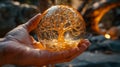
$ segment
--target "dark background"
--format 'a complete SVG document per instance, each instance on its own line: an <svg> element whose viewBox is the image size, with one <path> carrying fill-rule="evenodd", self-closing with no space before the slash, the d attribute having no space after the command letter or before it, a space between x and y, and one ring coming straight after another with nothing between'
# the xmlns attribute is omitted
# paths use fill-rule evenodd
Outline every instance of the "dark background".
<svg viewBox="0 0 120 67"><path fill-rule="evenodd" d="M1 38L5 36L5 34L17 26L26 22L32 17L38 13L42 13L51 6L54 5L67 5L72 7L76 9L80 12L84 19L86 23L87 33L91 34L85 37L90 40L92 44L83 54L76 58L72 61L67 63L57 64L56 63L56 67L120 67L120 29L118 30L117 31L118 34L114 34L119 38L115 39L106 39L104 36L109 29L113 27L119 27L120 25L120 1L118 0L0 0L0 36ZM19 67L21 66L13 65L6 65L2 67ZM31 35L35 35L33 30L33 32L31 32ZM99 18L101 19L98 19Z"/></svg>

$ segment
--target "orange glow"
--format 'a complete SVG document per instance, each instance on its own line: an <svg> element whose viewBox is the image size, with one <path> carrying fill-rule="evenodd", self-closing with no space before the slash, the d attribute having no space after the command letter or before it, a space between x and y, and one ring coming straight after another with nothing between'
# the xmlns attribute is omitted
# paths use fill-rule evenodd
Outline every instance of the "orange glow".
<svg viewBox="0 0 120 67"><path fill-rule="evenodd" d="M67 6L61 5L55 5L57 6L53 6L47 10L41 15L43 15L39 24L36 31L37 31L38 38L41 43L46 50L53 51L58 51L67 50L72 48L77 47L77 46L81 40L83 38L79 37L84 35L82 35L85 31L85 23L83 19L81 13L80 15L78 11L73 8Z"/></svg>
<svg viewBox="0 0 120 67"><path fill-rule="evenodd" d="M105 38L110 39L111 37L109 34L105 34Z"/></svg>
<svg viewBox="0 0 120 67"><path fill-rule="evenodd" d="M104 34L104 32L103 32L99 29L98 25L103 16L110 10L118 6L120 6L120 4L118 3L114 3L106 5L105 6L98 9L94 11L92 15L94 19L93 20L92 29L98 33L100 34Z"/></svg>

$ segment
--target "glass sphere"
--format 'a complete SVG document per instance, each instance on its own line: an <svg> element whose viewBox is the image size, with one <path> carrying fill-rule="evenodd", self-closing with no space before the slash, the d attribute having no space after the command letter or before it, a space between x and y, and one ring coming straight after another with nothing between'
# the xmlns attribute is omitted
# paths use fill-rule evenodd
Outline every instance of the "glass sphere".
<svg viewBox="0 0 120 67"><path fill-rule="evenodd" d="M42 14L42 17L40 21L36 30L37 32L38 40L40 41L44 48L49 49L47 50L58 51L65 50L73 48L77 46L84 35L85 31L85 23L82 17L79 13L78 11L73 8L67 6L59 5L55 5L57 6L53 6L51 7Z"/></svg>

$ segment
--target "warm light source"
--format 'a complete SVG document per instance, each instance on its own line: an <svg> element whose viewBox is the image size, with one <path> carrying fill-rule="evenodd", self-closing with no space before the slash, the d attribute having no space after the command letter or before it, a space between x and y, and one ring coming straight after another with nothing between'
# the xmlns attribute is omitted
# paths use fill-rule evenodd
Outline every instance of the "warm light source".
<svg viewBox="0 0 120 67"><path fill-rule="evenodd" d="M109 34L105 34L105 38L110 39L111 37Z"/></svg>
<svg viewBox="0 0 120 67"><path fill-rule="evenodd" d="M74 9L74 8L62 5L55 5L57 6L53 6L51 7L43 13L37 28L36 31L38 38L39 42L42 44L45 49L52 51L58 51L67 50L72 48L77 47L77 46L82 39L84 38L83 36L85 33L85 23L83 19L81 14L78 13L80 12L76 12L78 11Z"/></svg>

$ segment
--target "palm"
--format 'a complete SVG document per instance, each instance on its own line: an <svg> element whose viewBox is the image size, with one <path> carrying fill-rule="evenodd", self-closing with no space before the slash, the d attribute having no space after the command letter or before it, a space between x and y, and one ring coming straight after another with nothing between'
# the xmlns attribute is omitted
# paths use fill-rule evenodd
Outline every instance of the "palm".
<svg viewBox="0 0 120 67"><path fill-rule="evenodd" d="M4 63L12 64L23 65L42 65L56 63L64 62L72 60L74 58L80 54L89 46L90 42L88 40L84 40L84 42L81 42L78 46L78 47L68 50L64 51L56 52L51 52L46 50L36 49L35 49L34 45L38 42L35 42L33 38L29 35L29 32L36 28L39 22L41 17L39 13L38 15L37 15L31 19L26 23L22 25L19 26L8 33L5 37L5 41L4 44L6 45L3 45L5 49L4 50L5 53L3 58L7 59L8 60L4 60ZM41 47L38 45L37 43L37 47Z"/></svg>
<svg viewBox="0 0 120 67"><path fill-rule="evenodd" d="M11 38L11 42L12 41L16 43L19 43L16 45L23 45L28 47L33 48L33 44L34 42L32 38L29 34L27 30L23 27L23 25L22 25L20 26L19 26L13 30L8 33L7 36ZM13 41L13 40L14 40L15 41Z"/></svg>

